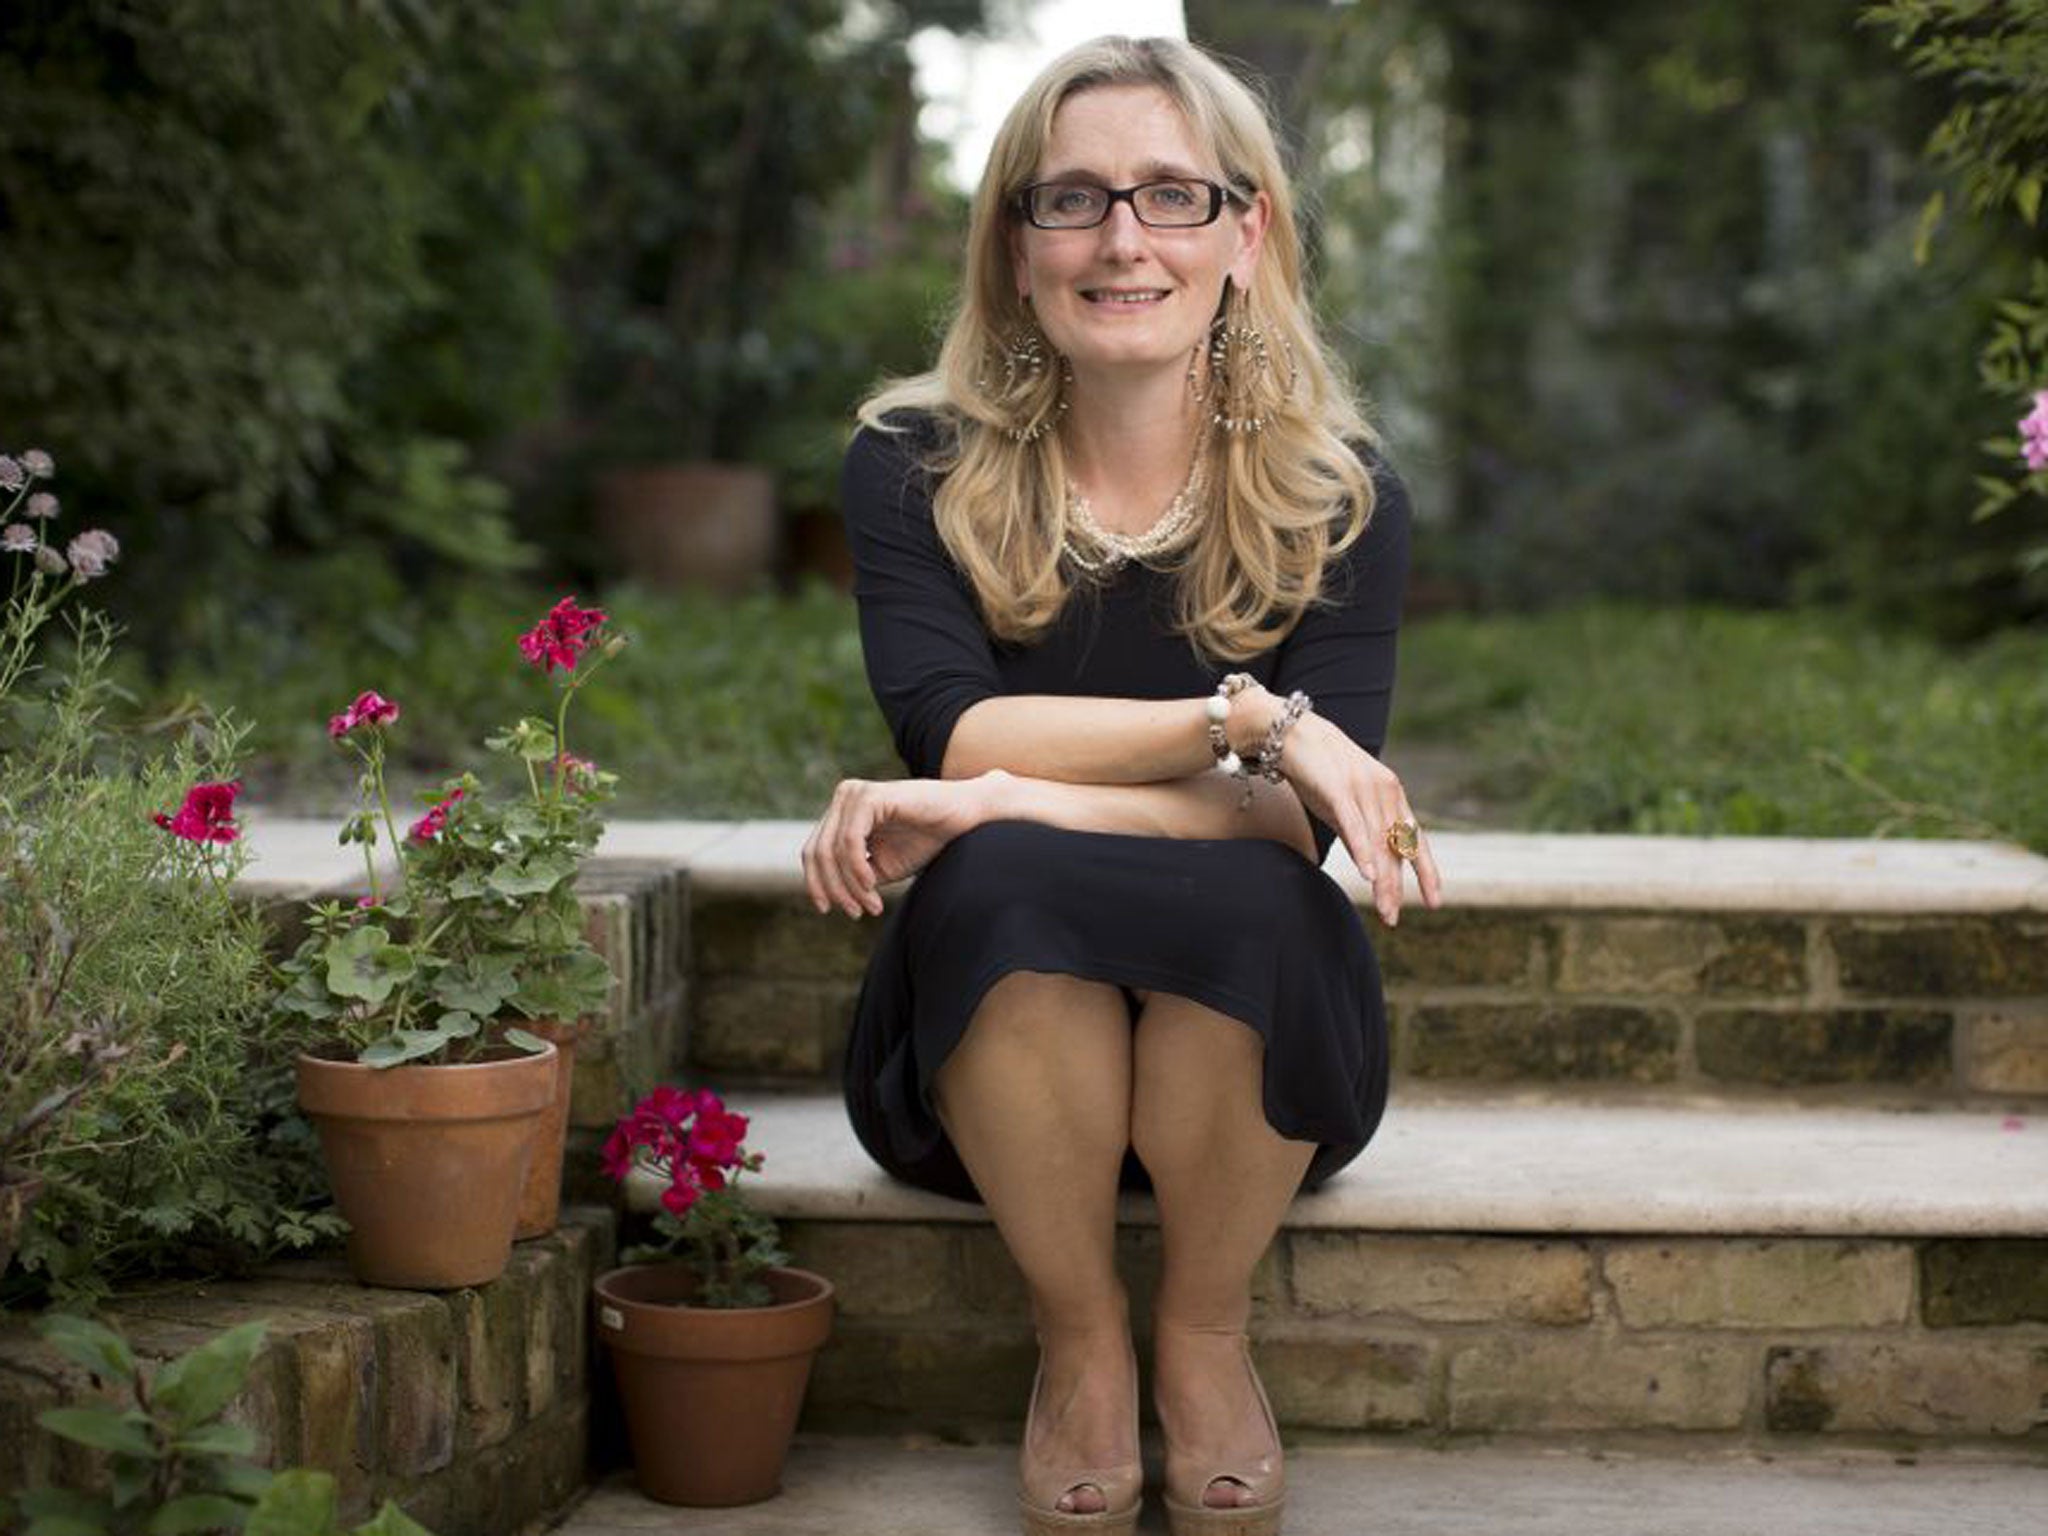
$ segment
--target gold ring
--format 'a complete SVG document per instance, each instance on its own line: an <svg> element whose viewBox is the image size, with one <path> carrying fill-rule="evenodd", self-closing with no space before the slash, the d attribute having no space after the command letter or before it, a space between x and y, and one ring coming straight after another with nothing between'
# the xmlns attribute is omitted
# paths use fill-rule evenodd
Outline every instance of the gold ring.
<svg viewBox="0 0 2048 1536"><path fill-rule="evenodd" d="M1385 840L1390 851L1400 860L1413 860L1419 848L1419 826L1412 820L1398 820L1386 829Z"/></svg>

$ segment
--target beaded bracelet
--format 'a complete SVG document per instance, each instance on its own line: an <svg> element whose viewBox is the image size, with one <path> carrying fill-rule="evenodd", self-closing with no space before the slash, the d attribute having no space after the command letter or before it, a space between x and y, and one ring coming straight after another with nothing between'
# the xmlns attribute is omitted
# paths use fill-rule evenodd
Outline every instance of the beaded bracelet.
<svg viewBox="0 0 2048 1536"><path fill-rule="evenodd" d="M1231 699L1253 685L1256 680L1244 672L1225 675L1206 705L1210 745L1218 768L1241 781L1244 790L1239 809L1249 808L1253 791L1251 771L1230 745L1225 727L1229 717Z"/></svg>
<svg viewBox="0 0 2048 1536"><path fill-rule="evenodd" d="M1305 714L1313 710L1313 702L1302 690L1295 690L1288 697L1282 711L1273 721L1253 765L1268 782L1277 785L1284 781L1280 766L1286 732Z"/></svg>

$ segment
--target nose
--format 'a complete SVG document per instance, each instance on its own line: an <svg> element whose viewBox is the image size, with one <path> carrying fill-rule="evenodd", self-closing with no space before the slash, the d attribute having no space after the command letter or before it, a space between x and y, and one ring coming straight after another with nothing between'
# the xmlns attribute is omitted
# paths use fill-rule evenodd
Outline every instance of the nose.
<svg viewBox="0 0 2048 1536"><path fill-rule="evenodd" d="M1113 202L1102 224L1098 226L1099 238L1104 253L1120 261L1129 261L1142 254L1144 249L1145 229L1128 200Z"/></svg>

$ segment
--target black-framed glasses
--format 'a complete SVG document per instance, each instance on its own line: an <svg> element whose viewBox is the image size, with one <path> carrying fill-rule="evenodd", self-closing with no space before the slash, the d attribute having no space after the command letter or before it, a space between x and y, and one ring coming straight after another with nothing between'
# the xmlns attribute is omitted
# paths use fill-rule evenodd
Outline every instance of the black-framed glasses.
<svg viewBox="0 0 2048 1536"><path fill-rule="evenodd" d="M1204 226L1216 220L1226 202L1237 199L1235 191L1211 181L1196 179L1163 179L1125 188L1112 188L1081 181L1037 183L1023 188L1014 199L1018 211L1036 228L1054 230L1084 229L1103 224L1116 202L1128 202L1140 223L1154 228L1184 228Z"/></svg>

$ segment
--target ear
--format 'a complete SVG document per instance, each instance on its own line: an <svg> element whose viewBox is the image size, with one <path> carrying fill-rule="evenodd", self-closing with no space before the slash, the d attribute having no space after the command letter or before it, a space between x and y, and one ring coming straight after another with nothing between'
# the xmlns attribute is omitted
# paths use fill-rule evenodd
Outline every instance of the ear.
<svg viewBox="0 0 2048 1536"><path fill-rule="evenodd" d="M1250 204L1237 219L1238 245L1230 265L1229 274L1237 289L1249 292L1271 215L1271 204L1267 193L1262 190L1254 194Z"/></svg>

